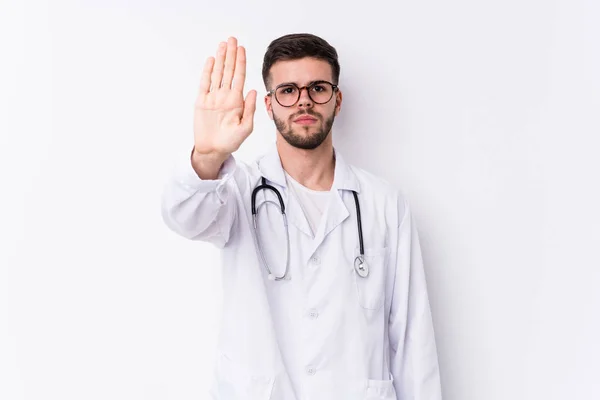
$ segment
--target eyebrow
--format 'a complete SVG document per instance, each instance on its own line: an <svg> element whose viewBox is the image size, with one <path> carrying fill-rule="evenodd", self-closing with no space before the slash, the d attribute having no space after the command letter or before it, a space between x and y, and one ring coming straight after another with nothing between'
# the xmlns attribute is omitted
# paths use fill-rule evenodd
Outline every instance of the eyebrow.
<svg viewBox="0 0 600 400"><path fill-rule="evenodd" d="M326 80L320 79L316 80L314 80L309 82L306 86L309 86L316 83L330 83ZM276 87L284 85L288 85L293 84L299 87L301 86L301 85L295 82L286 82L276 85Z"/></svg>

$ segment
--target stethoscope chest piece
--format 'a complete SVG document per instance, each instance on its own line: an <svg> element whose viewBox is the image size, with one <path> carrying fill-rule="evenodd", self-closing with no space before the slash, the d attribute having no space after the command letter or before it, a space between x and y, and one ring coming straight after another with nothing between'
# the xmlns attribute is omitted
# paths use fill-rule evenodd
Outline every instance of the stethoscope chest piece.
<svg viewBox="0 0 600 400"><path fill-rule="evenodd" d="M355 258L354 266L355 270L360 277L365 278L367 277L369 273L369 269L368 265L364 259L362 255Z"/></svg>

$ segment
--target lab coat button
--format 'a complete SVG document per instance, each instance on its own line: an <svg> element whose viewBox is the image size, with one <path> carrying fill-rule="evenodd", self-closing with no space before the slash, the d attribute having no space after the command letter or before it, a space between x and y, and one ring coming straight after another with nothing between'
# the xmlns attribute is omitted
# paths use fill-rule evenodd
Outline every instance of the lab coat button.
<svg viewBox="0 0 600 400"><path fill-rule="evenodd" d="M320 260L318 256L314 256L310 258L310 263L312 267L315 267L320 264Z"/></svg>
<svg viewBox="0 0 600 400"><path fill-rule="evenodd" d="M310 319L316 319L319 315L318 311L315 309L310 309L308 315Z"/></svg>
<svg viewBox="0 0 600 400"><path fill-rule="evenodd" d="M316 371L316 369L312 366L308 366L306 369L306 373L309 375L315 375Z"/></svg>

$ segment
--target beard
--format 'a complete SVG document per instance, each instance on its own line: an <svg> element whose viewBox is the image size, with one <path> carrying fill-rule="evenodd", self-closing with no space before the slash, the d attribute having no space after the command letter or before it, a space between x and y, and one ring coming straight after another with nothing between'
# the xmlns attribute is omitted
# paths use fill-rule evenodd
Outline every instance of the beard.
<svg viewBox="0 0 600 400"><path fill-rule="evenodd" d="M334 111L330 117L324 120L322 115L311 110L307 110L306 112L297 113L290 116L287 123L273 114L274 120L276 127L288 144L294 147L307 150L312 150L320 146L325 140L331 131L331 130L335 117ZM292 127L292 121L303 115L309 115L316 118L321 122L320 126L316 126L317 131L307 136L304 136L296 133ZM315 126L299 126L295 129L300 130L307 131L315 128Z"/></svg>

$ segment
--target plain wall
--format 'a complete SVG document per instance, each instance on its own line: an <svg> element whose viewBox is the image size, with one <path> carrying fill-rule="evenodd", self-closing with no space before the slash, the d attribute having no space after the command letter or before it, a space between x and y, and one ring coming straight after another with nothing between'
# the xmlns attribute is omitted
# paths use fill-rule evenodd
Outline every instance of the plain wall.
<svg viewBox="0 0 600 400"><path fill-rule="evenodd" d="M210 245L188 241L167 230L160 217L160 195L176 161L191 146L193 106L204 60L215 53L218 42L233 34L248 51L247 88L260 92L254 132L235 155L250 163L274 140L274 127L263 107L262 57L270 40L290 32L313 32L327 39L340 52L343 109L334 126L334 143L349 161L387 179L407 194L414 210L424 252L445 400L563 400L600 398L600 213L599 208L600 6L597 1L554 0L386 2L302 1L88 1L2 2L0 8L0 318L0 400L207 399L221 305L219 252Z"/></svg>

